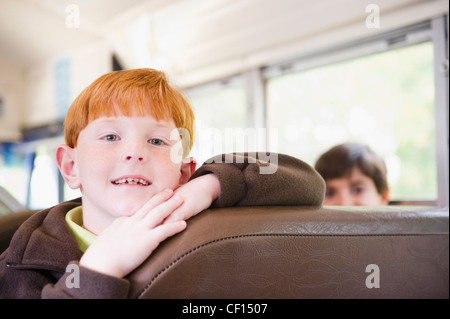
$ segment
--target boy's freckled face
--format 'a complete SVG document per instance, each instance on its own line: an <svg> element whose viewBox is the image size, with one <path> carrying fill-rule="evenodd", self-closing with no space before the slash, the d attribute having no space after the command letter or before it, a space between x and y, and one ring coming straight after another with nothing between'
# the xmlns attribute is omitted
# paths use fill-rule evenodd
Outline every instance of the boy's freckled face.
<svg viewBox="0 0 450 319"><path fill-rule="evenodd" d="M174 163L171 159L171 147L178 141L170 140L171 133L176 127L173 121L156 121L152 116L136 117L118 116L120 117L101 117L89 123L87 127L80 132L75 150L76 154L75 166L82 189L83 201L83 209L100 212L117 217L123 215L132 215L155 194L167 188L174 189L179 186L181 163Z"/></svg>

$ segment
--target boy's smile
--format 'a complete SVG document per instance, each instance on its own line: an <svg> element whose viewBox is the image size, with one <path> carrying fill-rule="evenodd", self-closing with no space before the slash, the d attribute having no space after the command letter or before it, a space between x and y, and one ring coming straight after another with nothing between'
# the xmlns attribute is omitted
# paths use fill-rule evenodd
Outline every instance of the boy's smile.
<svg viewBox="0 0 450 319"><path fill-rule="evenodd" d="M113 184L116 185L131 185L148 186L153 184L144 177L140 176L124 176L112 181Z"/></svg>

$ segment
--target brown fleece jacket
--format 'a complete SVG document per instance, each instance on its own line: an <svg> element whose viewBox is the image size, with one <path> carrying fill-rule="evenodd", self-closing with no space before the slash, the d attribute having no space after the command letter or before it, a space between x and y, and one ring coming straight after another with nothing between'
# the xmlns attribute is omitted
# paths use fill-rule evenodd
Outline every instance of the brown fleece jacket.
<svg viewBox="0 0 450 319"><path fill-rule="evenodd" d="M213 173L219 178L221 187L221 196L210 207L246 206L291 205L314 206L321 205L325 195L325 183L321 176L311 167L306 163L297 158L273 152L269 161L265 153L236 153L218 155L208 160L190 178L195 178L204 174Z"/></svg>
<svg viewBox="0 0 450 319"><path fill-rule="evenodd" d="M130 283L127 279L108 276L79 266L79 288L72 288L67 283L73 273L65 268L72 263L77 264L82 255L65 221L65 215L69 210L82 204L80 198L60 204L37 213L24 222L15 234L8 249L0 256L0 298L127 298ZM314 206L321 205L325 192L325 183L318 173L309 165L298 159L285 155L272 153L270 158L265 158L265 154L246 154L220 155L209 160L193 174L192 179L205 174L212 173L219 177L221 188L221 195L210 207L270 205L303 205Z"/></svg>

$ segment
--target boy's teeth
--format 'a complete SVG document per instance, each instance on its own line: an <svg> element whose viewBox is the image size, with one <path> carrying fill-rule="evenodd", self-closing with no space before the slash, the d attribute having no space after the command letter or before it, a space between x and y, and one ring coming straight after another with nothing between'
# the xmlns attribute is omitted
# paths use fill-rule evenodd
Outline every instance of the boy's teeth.
<svg viewBox="0 0 450 319"><path fill-rule="evenodd" d="M126 183L134 185L139 184L144 185L148 185L150 184L146 181L142 179L132 178L122 178L124 179L119 179L114 182L116 184L124 184Z"/></svg>

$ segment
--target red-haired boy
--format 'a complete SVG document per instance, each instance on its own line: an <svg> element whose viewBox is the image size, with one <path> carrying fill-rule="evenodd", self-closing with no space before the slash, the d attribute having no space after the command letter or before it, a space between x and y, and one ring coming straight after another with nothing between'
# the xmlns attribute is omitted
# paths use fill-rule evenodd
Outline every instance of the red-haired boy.
<svg viewBox="0 0 450 319"><path fill-rule="evenodd" d="M109 73L96 80L77 97L68 111L65 122L65 144L58 147L56 155L61 174L72 189L80 188L83 198L65 202L36 214L26 221L16 233L9 247L0 257L0 296L8 298L127 298L130 282L124 277L143 262L163 240L185 229L187 219L211 206L282 204L301 205L321 205L325 188L323 180L313 168L299 160L279 153L275 174L258 175L258 165L268 165L257 160L234 163L212 163L204 165L194 173L195 161L188 157L194 136L193 124L194 116L188 102L179 91L170 86L163 72L150 69L137 69ZM79 268L79 286L67 285L68 274L66 270L70 263ZM173 154L183 154L179 160Z"/></svg>

